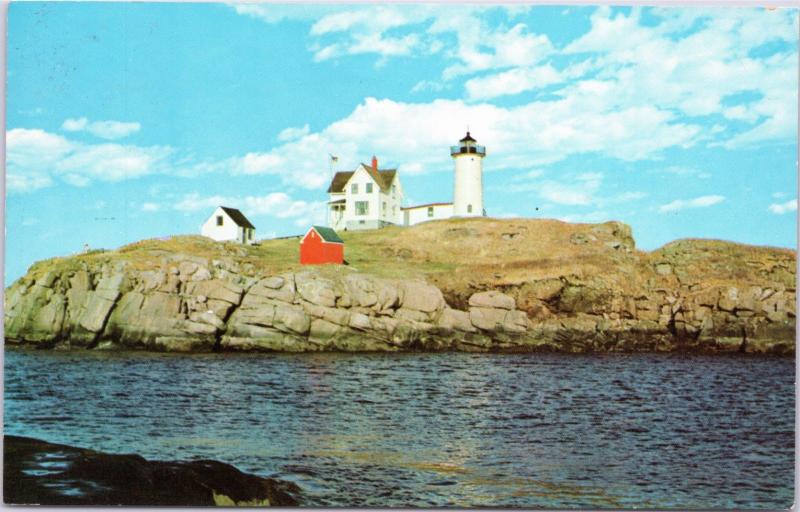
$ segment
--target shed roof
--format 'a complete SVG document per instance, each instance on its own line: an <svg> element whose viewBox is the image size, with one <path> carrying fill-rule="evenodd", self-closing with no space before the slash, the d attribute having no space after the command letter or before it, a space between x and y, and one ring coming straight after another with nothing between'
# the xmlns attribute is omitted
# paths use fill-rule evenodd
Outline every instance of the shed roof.
<svg viewBox="0 0 800 512"><path fill-rule="evenodd" d="M239 226L248 228L255 229L255 227L244 215L240 210L233 208L222 206L219 207Z"/></svg>
<svg viewBox="0 0 800 512"><path fill-rule="evenodd" d="M314 225L311 229L315 230L320 236L324 242L335 243L345 243L339 236L332 228Z"/></svg>

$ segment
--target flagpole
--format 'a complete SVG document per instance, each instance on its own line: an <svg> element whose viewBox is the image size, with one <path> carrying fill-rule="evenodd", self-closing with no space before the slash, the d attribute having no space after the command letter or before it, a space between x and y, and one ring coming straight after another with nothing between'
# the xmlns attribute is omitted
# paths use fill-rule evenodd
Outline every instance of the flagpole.
<svg viewBox="0 0 800 512"><path fill-rule="evenodd" d="M333 155L332 153L329 153L329 175L332 185L334 176L334 171L333 164L338 161L338 157ZM332 227L330 219L331 215L331 205L326 201L322 204L325 204L326 209L325 214L328 227ZM331 198L329 194L328 199Z"/></svg>

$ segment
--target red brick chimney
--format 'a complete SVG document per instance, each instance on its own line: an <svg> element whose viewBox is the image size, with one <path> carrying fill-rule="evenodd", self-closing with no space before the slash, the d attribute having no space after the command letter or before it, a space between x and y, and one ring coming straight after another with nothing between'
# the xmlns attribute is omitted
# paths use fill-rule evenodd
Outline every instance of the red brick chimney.
<svg viewBox="0 0 800 512"><path fill-rule="evenodd" d="M373 155L372 160L372 165L373 169L378 170L378 162L377 157Z"/></svg>

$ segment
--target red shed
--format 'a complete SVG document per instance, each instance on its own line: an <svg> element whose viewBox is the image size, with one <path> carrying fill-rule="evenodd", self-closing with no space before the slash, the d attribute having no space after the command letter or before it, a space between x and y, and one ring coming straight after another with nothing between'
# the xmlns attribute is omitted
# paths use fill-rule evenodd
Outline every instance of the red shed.
<svg viewBox="0 0 800 512"><path fill-rule="evenodd" d="M328 227L312 226L305 235L300 243L300 264L322 264L327 263L342 264L344 259L344 242L334 230Z"/></svg>

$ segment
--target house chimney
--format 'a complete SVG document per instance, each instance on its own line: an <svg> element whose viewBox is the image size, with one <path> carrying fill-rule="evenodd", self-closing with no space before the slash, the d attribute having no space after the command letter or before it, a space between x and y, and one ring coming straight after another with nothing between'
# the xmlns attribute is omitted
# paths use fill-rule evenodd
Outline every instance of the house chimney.
<svg viewBox="0 0 800 512"><path fill-rule="evenodd" d="M377 157L373 155L372 160L372 166L375 171L379 170L378 169L378 162Z"/></svg>

